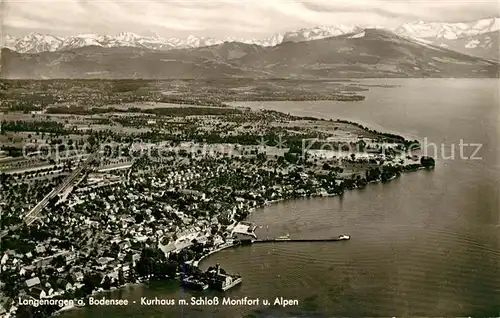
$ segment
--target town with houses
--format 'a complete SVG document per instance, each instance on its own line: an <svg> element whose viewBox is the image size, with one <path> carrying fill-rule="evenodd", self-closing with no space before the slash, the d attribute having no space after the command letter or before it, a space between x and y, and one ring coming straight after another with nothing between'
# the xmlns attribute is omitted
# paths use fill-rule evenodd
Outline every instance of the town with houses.
<svg viewBox="0 0 500 318"><path fill-rule="evenodd" d="M2 117L0 164L0 239L0 315L10 318L28 313L38 317L49 316L60 310L86 305L77 301L104 291L153 280L177 279L182 288L226 290L241 283L244 278L237 273L226 273L222 264L202 272L198 264L210 254L255 238L255 225L245 220L255 209L276 201L302 197L342 195L344 191L363 187L372 182L387 182L404 172L433 167L433 158L420 156L414 142L396 135L381 133L347 121L297 117L277 112L225 106L180 106L157 103L123 110L115 108L82 108L66 107L66 114L57 106L28 111L7 110ZM40 306L30 306L34 301L51 300Z"/></svg>

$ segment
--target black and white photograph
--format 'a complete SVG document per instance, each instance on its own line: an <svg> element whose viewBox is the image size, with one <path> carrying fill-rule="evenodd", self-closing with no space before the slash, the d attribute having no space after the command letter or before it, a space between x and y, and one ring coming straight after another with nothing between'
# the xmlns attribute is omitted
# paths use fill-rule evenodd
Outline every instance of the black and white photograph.
<svg viewBox="0 0 500 318"><path fill-rule="evenodd" d="M0 318L119 318L126 317L205 318L460 317L500 317L500 2L495 0L0 0Z"/></svg>

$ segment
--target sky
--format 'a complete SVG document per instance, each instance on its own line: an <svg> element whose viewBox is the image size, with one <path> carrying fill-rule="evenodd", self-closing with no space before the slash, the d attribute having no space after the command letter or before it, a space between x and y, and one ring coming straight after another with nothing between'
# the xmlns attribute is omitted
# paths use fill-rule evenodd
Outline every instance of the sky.
<svg viewBox="0 0 500 318"><path fill-rule="evenodd" d="M368 26L394 27L406 22L412 22L421 20L430 21L456 22L471 21L486 17L499 16L500 10L499 0L410 0L406 1L392 0L210 0L37 0L0 0L0 18L2 33L17 36L23 36L32 32L37 32L63 36L89 33L108 34L116 34L124 31L145 35L157 34L164 37L184 37L191 34L199 36L224 37L260 38L280 32L306 27L338 24Z"/></svg>

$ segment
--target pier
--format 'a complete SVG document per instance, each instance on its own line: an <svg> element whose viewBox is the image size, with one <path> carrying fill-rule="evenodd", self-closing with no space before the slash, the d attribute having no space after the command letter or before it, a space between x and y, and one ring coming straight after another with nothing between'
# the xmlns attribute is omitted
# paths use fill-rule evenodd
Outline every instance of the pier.
<svg viewBox="0 0 500 318"><path fill-rule="evenodd" d="M296 242L324 242L343 241L347 239L335 238L324 238L322 239L263 239L251 240L251 244L262 243L268 243L272 242L275 243Z"/></svg>
<svg viewBox="0 0 500 318"><path fill-rule="evenodd" d="M236 239L217 248L203 255L197 260L193 262L193 266L198 267L200 262L207 257L217 252L227 248L235 247L245 245L255 244L262 243L283 243L290 242L294 243L307 242L328 242L345 241L350 240L350 236L346 235L341 235L335 238L314 238L294 239L290 239L287 234L286 238L281 237L269 239L259 239L253 238L256 236L247 236L244 238Z"/></svg>

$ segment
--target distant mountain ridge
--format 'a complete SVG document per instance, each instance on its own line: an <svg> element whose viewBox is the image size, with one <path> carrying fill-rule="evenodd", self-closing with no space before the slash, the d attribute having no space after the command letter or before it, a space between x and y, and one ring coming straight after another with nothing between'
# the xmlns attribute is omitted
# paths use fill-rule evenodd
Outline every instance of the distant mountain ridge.
<svg viewBox="0 0 500 318"><path fill-rule="evenodd" d="M263 46L238 42L226 42L209 46L159 51L132 46L124 47L106 47L91 45L67 51L45 52L34 54L24 54L6 49L1 50L1 78L17 79L86 78L120 79L135 78L151 79L216 78L333 78L404 77L499 77L499 63L467 55L429 44L425 41L400 36L390 31L377 29L362 29L355 32L307 41L287 41L274 46Z"/></svg>
<svg viewBox="0 0 500 318"><path fill-rule="evenodd" d="M468 36L475 36L477 35L500 30L500 18L490 18L486 19L481 19L476 21L455 23L450 23L430 22L420 21L412 23L406 23L398 27L393 31L400 35L421 38L434 38L452 40Z"/></svg>
<svg viewBox="0 0 500 318"><path fill-rule="evenodd" d="M156 50L165 50L191 48L220 44L226 42L238 42L257 45L266 47L275 46L284 42L296 42L316 40L351 33L360 32L363 28L359 26L340 25L320 26L279 33L263 39L246 39L230 38L220 39L191 35L185 38L164 38L160 36L143 36L128 32L123 32L114 36L110 35L86 34L64 37L32 33L24 37L18 38L7 35L4 39L2 47L8 48L19 53L34 53L62 51L72 50L86 46L117 47L133 47ZM398 35L425 40L432 44L441 45L458 50L463 53L476 55L481 57L498 59L498 46L489 46L488 40L480 36L484 34L491 34L500 30L500 18L496 17L469 22L453 23L419 21L412 23L406 23L391 30ZM464 39L470 39L466 43ZM474 44L477 40L480 43Z"/></svg>
<svg viewBox="0 0 500 318"><path fill-rule="evenodd" d="M487 19L481 19L476 21L457 23L444 23L417 21L419 22L404 24L394 30L395 33L404 36L420 39L432 44L448 48L462 53L496 60L500 60L499 48L500 28L500 18L491 18Z"/></svg>
<svg viewBox="0 0 500 318"><path fill-rule="evenodd" d="M227 38L221 40L209 37L199 37L192 35L185 38L164 38L157 35L153 36L142 36L134 33L126 32L122 32L115 36L94 34L84 34L66 37L59 37L51 35L45 35L37 33L33 33L21 38L6 36L3 47L7 48L20 53L35 53L65 51L77 49L86 46L115 47L134 47L155 50L168 50L175 49L194 48L219 44L226 42L231 42L235 41L243 43L260 45L261 46L273 46L282 42L283 36L273 36L263 40Z"/></svg>

